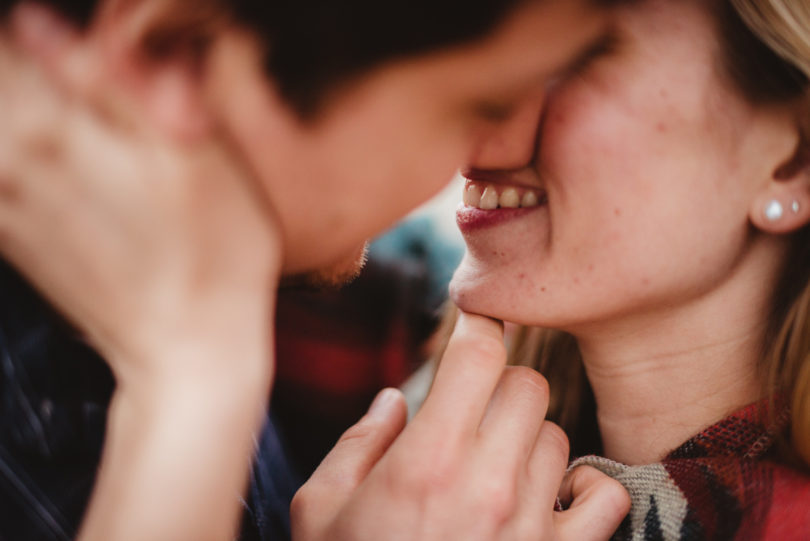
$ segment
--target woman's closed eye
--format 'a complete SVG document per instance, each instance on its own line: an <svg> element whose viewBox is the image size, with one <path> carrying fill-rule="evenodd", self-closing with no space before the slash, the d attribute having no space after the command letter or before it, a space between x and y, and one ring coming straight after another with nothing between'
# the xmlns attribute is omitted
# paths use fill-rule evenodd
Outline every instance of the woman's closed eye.
<svg viewBox="0 0 810 541"><path fill-rule="evenodd" d="M614 31L605 35L585 50L563 69L558 72L558 75L550 80L547 85L547 90L552 89L569 80L583 75L596 61L612 54L616 52L620 45L620 40L618 36Z"/></svg>
<svg viewBox="0 0 810 541"><path fill-rule="evenodd" d="M572 78L582 75L595 61L611 54L618 48L619 40L615 32L610 32L591 44L564 67L558 70L556 76L550 78L546 85L547 91ZM509 120L520 107L521 100L516 98L494 98L480 100L473 105L473 114L479 120L489 124L500 124Z"/></svg>

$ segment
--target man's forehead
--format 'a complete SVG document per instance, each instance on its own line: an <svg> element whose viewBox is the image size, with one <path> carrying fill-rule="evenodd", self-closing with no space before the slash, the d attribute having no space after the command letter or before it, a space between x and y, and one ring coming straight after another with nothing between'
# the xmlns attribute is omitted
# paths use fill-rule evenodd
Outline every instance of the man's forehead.
<svg viewBox="0 0 810 541"><path fill-rule="evenodd" d="M491 98L511 99L542 87L549 80L587 56L605 40L609 28L610 10L598 7L604 0L527 0L519 3L505 19L489 34L477 40L401 58L395 61L383 63L331 92L331 99L351 93L365 82L387 80L391 74L399 82L403 82L402 73L410 73L407 80L418 88L457 87L441 94L448 96L460 93L468 96L489 93ZM457 88L468 84L470 93ZM331 105L341 100L328 99Z"/></svg>
<svg viewBox="0 0 810 541"><path fill-rule="evenodd" d="M583 59L612 39L610 10L594 9L592 0L540 0L526 3L511 17L507 19L490 39L477 45L481 57L489 56L503 67L502 76L507 77L511 68L516 76L526 78L526 84L534 84L539 80L552 76Z"/></svg>

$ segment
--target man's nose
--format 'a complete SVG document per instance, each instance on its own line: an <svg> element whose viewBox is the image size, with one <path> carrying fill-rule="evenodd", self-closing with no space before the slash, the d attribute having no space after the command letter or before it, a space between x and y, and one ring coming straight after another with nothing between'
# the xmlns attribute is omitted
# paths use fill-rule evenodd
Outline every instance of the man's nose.
<svg viewBox="0 0 810 541"><path fill-rule="evenodd" d="M527 100L504 122L488 130L483 134L472 156L469 166L476 169L499 170L511 170L525 167L530 164L535 155L541 116L544 101L541 96Z"/></svg>

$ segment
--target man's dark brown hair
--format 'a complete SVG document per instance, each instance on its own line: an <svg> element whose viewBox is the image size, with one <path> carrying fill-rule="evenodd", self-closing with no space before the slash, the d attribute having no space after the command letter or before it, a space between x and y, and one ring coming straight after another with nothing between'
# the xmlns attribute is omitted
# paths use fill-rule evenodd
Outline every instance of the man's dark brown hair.
<svg viewBox="0 0 810 541"><path fill-rule="evenodd" d="M384 62L472 41L489 33L517 6L526 2L543 0L194 0L177 0L176 20L182 20L186 14L192 22L201 11L211 12L212 6L219 17L227 17L255 32L266 44L265 66L286 100L303 116L315 113L329 90L342 83L346 83ZM91 19L99 0L41 0L83 26ZM591 0L595 7L605 7L629 0ZM163 42L179 35L178 28L171 28L156 41ZM14 5L19 0L0 0L0 15Z"/></svg>

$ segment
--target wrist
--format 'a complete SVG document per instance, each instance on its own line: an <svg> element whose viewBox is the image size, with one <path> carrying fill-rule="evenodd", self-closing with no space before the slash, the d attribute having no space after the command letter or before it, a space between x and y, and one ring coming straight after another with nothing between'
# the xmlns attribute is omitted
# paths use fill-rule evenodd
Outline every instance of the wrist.
<svg viewBox="0 0 810 541"><path fill-rule="evenodd" d="M238 385L235 378L215 384L207 378L191 377L175 386L125 387L117 389L110 409L103 458L89 513L83 526L83 539L117 539L232 538L240 516L239 496L245 489L256 435L261 429L267 410L267 394L260 385ZM169 507L164 502L177 502Z"/></svg>
<svg viewBox="0 0 810 541"><path fill-rule="evenodd" d="M241 310L210 309L198 310L189 309L160 319L134 317L123 340L92 339L113 370L119 389L126 389L128 393L140 392L173 398L179 388L201 388L209 392L224 393L229 391L268 395L274 372L273 320L274 298L267 298L265 302L259 302L254 298L253 304L239 303Z"/></svg>
<svg viewBox="0 0 810 541"><path fill-rule="evenodd" d="M271 351L271 342L268 332L267 340L236 343L229 341L207 340L186 341L174 340L150 351L148 363L129 362L119 363L122 373L117 375L118 389L121 399L143 408L159 409L182 408L187 404L196 404L202 409L226 408L239 410L260 403L264 408L268 401L274 373L274 360Z"/></svg>

